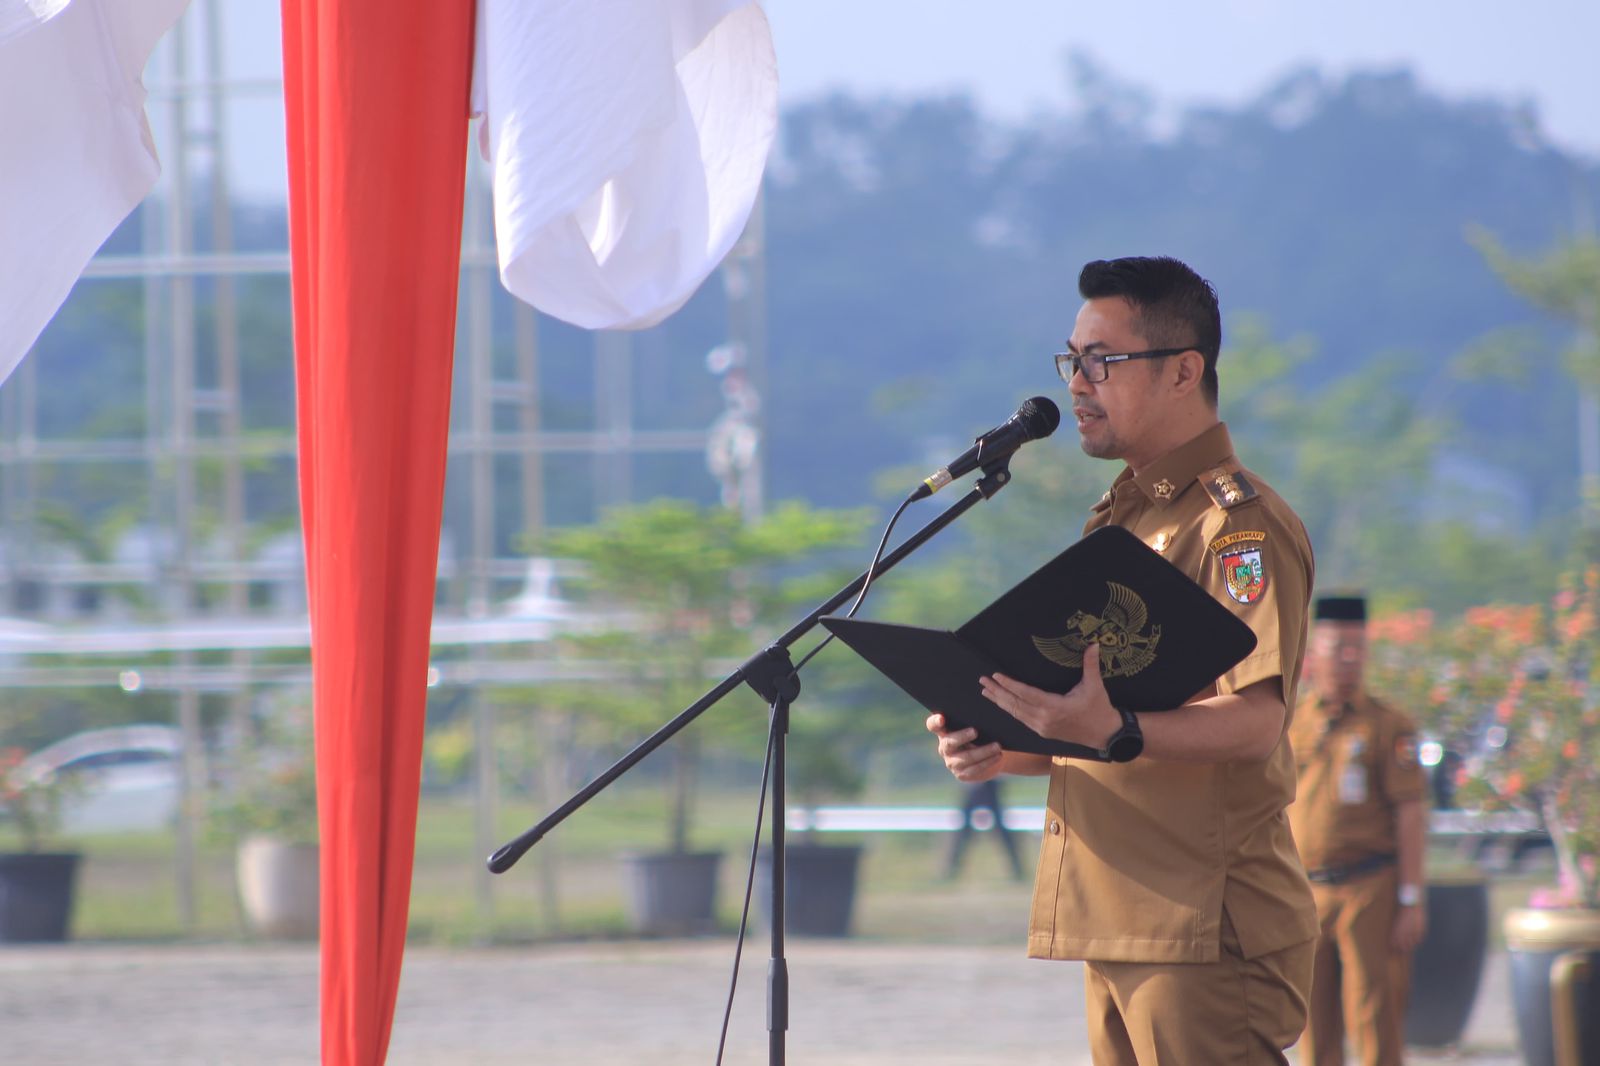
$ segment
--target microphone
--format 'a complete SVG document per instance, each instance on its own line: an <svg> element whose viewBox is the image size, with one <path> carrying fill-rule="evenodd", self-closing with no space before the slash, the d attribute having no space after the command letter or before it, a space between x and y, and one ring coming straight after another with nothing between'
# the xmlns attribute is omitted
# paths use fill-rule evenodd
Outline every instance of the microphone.
<svg viewBox="0 0 1600 1066"><path fill-rule="evenodd" d="M978 468L1009 456L1029 441L1049 436L1058 428L1061 416L1057 405L1046 397L1036 396L1023 402L1011 418L1001 425L978 437L973 446L948 465L924 480L910 497L912 502L928 497L952 481Z"/></svg>

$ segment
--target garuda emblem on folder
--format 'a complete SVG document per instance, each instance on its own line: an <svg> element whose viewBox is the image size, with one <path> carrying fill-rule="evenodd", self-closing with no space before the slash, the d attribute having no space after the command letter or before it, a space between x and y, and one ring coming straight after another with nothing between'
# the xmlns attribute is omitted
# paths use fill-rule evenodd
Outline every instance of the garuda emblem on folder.
<svg viewBox="0 0 1600 1066"><path fill-rule="evenodd" d="M1155 661L1157 647L1161 634L1161 626L1150 626L1147 633L1148 609L1142 598L1126 586L1108 581L1109 602L1099 617L1079 609L1067 621L1068 631L1060 637L1048 638L1033 636L1032 640L1039 652L1049 660L1070 668L1082 667L1084 653L1092 641L1100 645L1102 676L1107 678L1137 674Z"/></svg>

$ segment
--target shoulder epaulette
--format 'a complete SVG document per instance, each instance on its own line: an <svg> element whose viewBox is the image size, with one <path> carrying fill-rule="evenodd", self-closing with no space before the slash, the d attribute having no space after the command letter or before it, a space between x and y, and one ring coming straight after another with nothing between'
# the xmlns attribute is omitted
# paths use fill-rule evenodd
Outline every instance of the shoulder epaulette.
<svg viewBox="0 0 1600 1066"><path fill-rule="evenodd" d="M1091 508L1091 513L1097 513L1102 512L1111 506L1113 495L1111 491L1107 490L1104 494Z"/></svg>
<svg viewBox="0 0 1600 1066"><path fill-rule="evenodd" d="M1198 479L1216 504L1223 509L1230 509L1256 497L1259 492L1240 468L1229 466L1220 466L1202 473Z"/></svg>

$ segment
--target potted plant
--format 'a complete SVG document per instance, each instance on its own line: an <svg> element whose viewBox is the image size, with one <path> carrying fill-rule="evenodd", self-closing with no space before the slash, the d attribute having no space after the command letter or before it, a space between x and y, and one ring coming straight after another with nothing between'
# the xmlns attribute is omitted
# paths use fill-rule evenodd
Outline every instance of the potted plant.
<svg viewBox="0 0 1600 1066"><path fill-rule="evenodd" d="M297 702L277 707L253 727L253 735L238 741L227 800L214 814L213 826L236 844L235 866L241 913L250 932L268 939L314 939L319 929L319 865L315 765L309 704Z"/></svg>
<svg viewBox="0 0 1600 1066"><path fill-rule="evenodd" d="M17 842L9 850L0 843L0 942L64 941L68 938L81 853L50 847L58 828L62 802L69 783L50 769L30 766L21 747L0 747L0 835L9 832Z"/></svg>
<svg viewBox="0 0 1600 1066"><path fill-rule="evenodd" d="M851 933L863 847L857 840L823 842L812 822L800 837L785 837L785 932L798 936L842 937ZM810 813L827 800L858 796L866 784L859 751L861 737L837 711L838 704L804 695L791 718L791 728L787 744L786 772L794 790L790 798ZM769 846L759 855L758 884L762 916L771 924L772 853Z"/></svg>
<svg viewBox="0 0 1600 1066"><path fill-rule="evenodd" d="M1539 817L1553 845L1559 884L1532 897L1529 908L1510 912L1504 920L1520 1039L1526 1060L1533 1065L1600 1062L1600 636L1595 623L1600 610L1600 568L1566 576L1555 598L1546 605L1480 607L1468 611L1442 644L1449 654L1441 696L1462 706L1484 710L1480 742L1464 759L1459 792L1462 805L1492 811L1520 810Z"/></svg>
<svg viewBox="0 0 1600 1066"><path fill-rule="evenodd" d="M842 645L817 657L805 669L805 688L791 717L787 765L794 804L810 814L825 804L858 798L866 790L871 753L928 738L923 729L924 712L879 672ZM803 936L846 936L851 934L865 847L860 839L849 834L821 834L815 818L807 817L802 834L786 838L786 932ZM972 599L970 572L936 567L919 571L917 581L886 585L875 594L874 613L908 621L959 617ZM762 856L763 912L770 922L771 853Z"/></svg>
<svg viewBox="0 0 1600 1066"><path fill-rule="evenodd" d="M611 608L613 622L606 630L567 638L584 653L618 664L622 676L597 687L590 706L609 712L619 730L635 735L661 725L711 687L723 672L712 663L741 660L760 648L757 625L778 623L815 585L784 578L782 567L852 538L859 523L850 515L787 503L751 524L727 508L702 508L683 501L662 500L612 511L599 524L555 533L540 545L541 552L583 561L587 573L577 586ZM630 875L629 901L633 926L643 933L697 932L713 927L720 852L693 847L693 815L704 728L689 727L666 747L672 764L667 804L668 847L663 851L630 853L624 860ZM747 738L763 721L755 696L742 691L732 696L718 732Z"/></svg>

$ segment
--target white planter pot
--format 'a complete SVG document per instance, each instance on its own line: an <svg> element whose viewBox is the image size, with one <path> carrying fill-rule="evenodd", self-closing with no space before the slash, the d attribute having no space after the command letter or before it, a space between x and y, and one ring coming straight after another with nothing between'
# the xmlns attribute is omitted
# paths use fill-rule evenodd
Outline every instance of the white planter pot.
<svg viewBox="0 0 1600 1066"><path fill-rule="evenodd" d="M240 896L247 924L253 934L270 939L316 939L318 932L319 908L319 852L316 844L289 843L267 836L251 836L239 845L236 860L236 871Z"/></svg>

